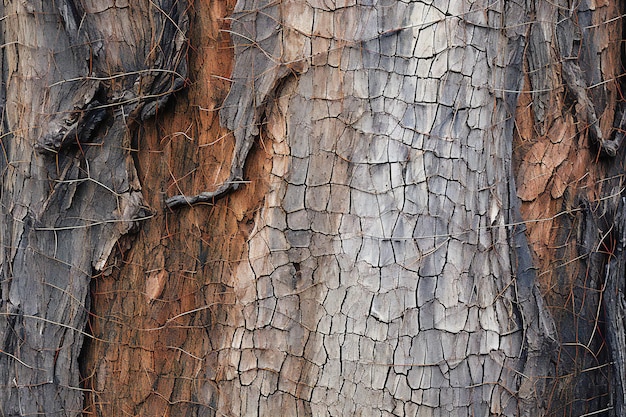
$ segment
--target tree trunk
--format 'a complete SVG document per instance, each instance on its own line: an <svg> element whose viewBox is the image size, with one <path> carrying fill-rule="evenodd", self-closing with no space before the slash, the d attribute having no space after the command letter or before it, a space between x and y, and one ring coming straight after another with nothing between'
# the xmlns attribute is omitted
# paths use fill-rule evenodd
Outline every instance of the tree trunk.
<svg viewBox="0 0 626 417"><path fill-rule="evenodd" d="M289 406L303 414L326 415L539 415L544 408L542 386L548 375L547 360L557 334L537 290L529 249L523 234L513 227L517 202L511 168L513 125L512 109L521 84L524 24L523 8L513 2L490 7L488 2L460 3L443 10L420 3L334 8L300 3L240 2L234 16L235 65L231 90L221 115L237 140L236 161L239 165L260 124L276 144L269 192L249 241L248 260L239 264L234 282L240 321L231 324L223 350L236 352L235 363L219 362L226 376L218 382L219 410L228 415L273 415Z"/></svg>
<svg viewBox="0 0 626 417"><path fill-rule="evenodd" d="M624 278L626 271L622 152L621 51L623 2L562 0L350 3L249 0L210 3L167 0L31 2L4 2L2 29L3 173L0 338L0 406L5 415L191 415L240 416L302 415L513 416L624 415L625 389ZM165 106L170 96L186 85L174 104Z"/></svg>

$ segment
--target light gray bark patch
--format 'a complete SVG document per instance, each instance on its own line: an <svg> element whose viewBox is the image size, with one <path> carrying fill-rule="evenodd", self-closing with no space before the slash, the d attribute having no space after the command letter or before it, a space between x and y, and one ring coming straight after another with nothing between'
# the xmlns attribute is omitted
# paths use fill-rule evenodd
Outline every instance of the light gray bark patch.
<svg viewBox="0 0 626 417"><path fill-rule="evenodd" d="M249 238L249 259L242 260L238 284L256 287L258 299L246 299L242 319L233 330L278 341L272 346L262 346L285 357L271 402L291 401L309 407L314 415L378 414L399 408L435 415L514 414L543 412L540 389L522 394L532 405L516 400L524 364L519 356L525 345L540 337L524 339L524 331L538 325L540 295L530 283L522 301L513 291L516 271L512 264L509 190L513 117L519 90L524 42L525 4L430 2L415 1L408 4L352 5L328 12L329 5L298 1L280 3L282 14L263 3L240 1L233 26L246 30L235 36L236 58L232 89L221 116L240 144L253 140L266 108L265 101L281 88L280 58L305 60L308 71L297 74L278 106L288 122L284 140L292 154L274 156L289 167L287 173L273 175L269 187L284 199L267 199L258 228ZM247 405L225 400L236 393L265 404L264 383L272 374L248 357L234 362L231 377L217 383L225 404L221 412L237 415L254 415ZM283 268L279 260L302 258L305 249L315 265L324 257L337 256L338 268L313 275L314 283L295 298L290 292L284 273L303 274L304 267ZM282 346L296 343L301 334L313 334L311 349L292 359L294 352ZM287 213L286 230L269 228L277 206ZM334 190L341 190L348 202L330 216ZM270 16L275 31L258 29L254 22L259 15ZM459 65L459 48L474 57L477 67ZM416 59L413 73L407 73L406 57L395 56L398 49ZM531 323L521 323L515 313L515 304L522 304ZM324 350L328 359L324 364L308 355ZM534 381L544 371L531 358ZM315 16L312 27L304 25L299 16ZM527 274L527 252L519 269ZM301 391L292 390L294 381L303 386ZM394 391L391 380L404 387ZM222 346L235 356L240 351ZM301 360L313 365L301 369ZM270 288L267 277L277 279ZM332 176L324 167L332 164Z"/></svg>
<svg viewBox="0 0 626 417"><path fill-rule="evenodd" d="M73 40L77 39L81 23L84 16L84 12L81 7L80 3L77 4L74 0L61 0L56 2L57 8L61 17L67 33Z"/></svg>
<svg viewBox="0 0 626 417"><path fill-rule="evenodd" d="M537 14L545 17L545 23L543 19L539 21L531 23L530 31L528 39L528 47L529 53L527 54L528 70L533 100L533 108L537 126L540 130L540 134L545 134L545 127L544 122L546 118L546 111L549 111L550 99L557 86L549 64L552 58L552 50L555 42L553 38L554 32L552 25L548 23L554 20L556 13L556 7L549 2L539 1L534 1L533 5Z"/></svg>

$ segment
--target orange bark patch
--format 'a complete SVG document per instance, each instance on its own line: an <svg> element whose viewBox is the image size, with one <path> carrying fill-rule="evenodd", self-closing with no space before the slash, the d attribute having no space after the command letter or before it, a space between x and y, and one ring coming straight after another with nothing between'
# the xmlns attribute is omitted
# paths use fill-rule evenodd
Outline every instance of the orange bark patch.
<svg viewBox="0 0 626 417"><path fill-rule="evenodd" d="M94 278L92 286L92 314L88 331L96 337L86 344L83 364L84 386L91 390L86 401L86 412L100 415L152 415L171 416L186 415L193 409L211 409L211 349L214 338L222 337L219 324L229 320L229 305L234 304L233 265L244 256L250 226L266 192L270 154L255 145L250 155L245 175L248 181L236 192L213 205L205 204L172 212L164 207L164 198L179 193L192 194L213 189L228 176L233 145L231 135L219 126L218 111L229 87L226 77L230 74L232 52L225 29L234 1L220 2L196 2L190 36L191 40L190 71L193 76L186 91L177 96L175 105L161 113L138 134L136 160L143 194L153 216L142 223L138 234L125 240L110 259L105 273Z"/></svg>

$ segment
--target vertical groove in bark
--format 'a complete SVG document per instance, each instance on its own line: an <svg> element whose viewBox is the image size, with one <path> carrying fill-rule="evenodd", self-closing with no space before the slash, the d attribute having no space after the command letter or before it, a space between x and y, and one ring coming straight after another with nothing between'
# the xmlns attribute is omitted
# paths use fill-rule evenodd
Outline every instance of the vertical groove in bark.
<svg viewBox="0 0 626 417"><path fill-rule="evenodd" d="M163 196L219 186L229 176L228 160L233 151L232 136L219 126L218 113L230 84L225 81L230 74L232 57L227 18L235 5L233 1L197 2L190 22L189 87L177 100L170 112L144 124L136 139L138 174L146 201L154 213L131 242L120 245L123 253L117 253L110 270L94 279L92 284L93 304L90 325L97 340L91 341L85 356L84 374L89 377L86 385L93 390L87 402L88 411L104 416L124 414L148 416L214 416L216 403L214 380L219 377L216 362L229 360L219 348L226 334L220 330L233 320L230 309L234 301L234 266L242 257L255 212L266 193L267 157L262 144L252 149L243 193L232 194L218 204L205 204L175 212L163 209Z"/></svg>
<svg viewBox="0 0 626 417"><path fill-rule="evenodd" d="M517 240L516 255L524 299L517 300L507 227L513 218L509 198L512 129L524 43L524 5L516 3L452 2L440 4L383 2L372 6L295 1L277 3L240 0L232 25L235 47L234 83L221 116L235 134L238 149L245 150L262 123L275 151L269 194L248 245L248 258L237 267L236 310L240 315L219 347L229 359L220 362L218 415L273 415L289 408L299 415L341 415L390 413L406 415L541 415L541 380L545 378L544 339L554 335L528 267L527 243ZM526 349L527 358L519 359L520 350ZM234 164L244 161L237 153Z"/></svg>
<svg viewBox="0 0 626 417"><path fill-rule="evenodd" d="M118 7L113 2L57 0L53 2L31 1L4 2L3 10L3 83L6 87L3 104L5 120L2 143L7 165L3 171L1 200L3 217L0 227L2 250L0 257L1 286L0 353L0 405L4 415L80 415L83 405L77 360L82 346L89 302L88 293L92 270L101 271L116 242L148 214L143 208L142 196L129 150L129 122L136 117L149 117L185 79L184 48L186 24L184 1L146 1Z"/></svg>
<svg viewBox="0 0 626 417"><path fill-rule="evenodd" d="M521 355L524 361L522 372L524 376L519 387L518 398L521 403L520 410L520 415L527 416L540 415L549 407L546 395L549 391L550 380L554 375L553 365L557 360L554 350L558 347L556 326L550 313L546 307L541 294L537 285L537 275L526 233L526 229L520 211L520 202L515 193L515 182L512 177L510 185L512 206L511 211L513 223L511 234L511 243L516 275L515 285L516 291L516 302L524 323L525 341Z"/></svg>
<svg viewBox="0 0 626 417"><path fill-rule="evenodd" d="M625 252L626 244L626 197L622 196L618 205L614 223L615 229L611 235L611 242L614 246L615 251L610 257L606 265L605 281L603 283L604 288L602 301L606 316L606 337L610 352L610 357L613 363L614 378L612 380L613 384L614 410L612 415L619 416L626 414L626 278L626 256Z"/></svg>

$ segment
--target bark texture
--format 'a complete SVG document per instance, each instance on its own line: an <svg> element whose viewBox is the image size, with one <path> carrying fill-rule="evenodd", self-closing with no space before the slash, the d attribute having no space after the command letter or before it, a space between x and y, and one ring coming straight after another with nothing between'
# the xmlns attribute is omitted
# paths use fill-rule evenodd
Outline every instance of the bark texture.
<svg viewBox="0 0 626 417"><path fill-rule="evenodd" d="M216 188L227 179L233 147L232 139L219 124L218 112L230 85L226 80L231 71L232 49L227 32L234 2L197 2L190 18L189 89L182 95L178 95L171 111L143 124L137 135L137 167L146 202L155 215L143 223L139 233L119 245L119 249L109 261L110 268L92 281L93 304L90 325L94 338L85 349L83 369L89 394L86 407L88 412L103 416L115 416L121 413L146 416L215 416L215 400L210 396L215 376L214 359L220 355L216 321L229 321L227 307L235 301L232 289L222 277L232 277L234 264L241 260L256 210L266 192L268 155L260 148L249 157L246 192L232 194L220 205L202 204L176 212L164 209L164 197L179 193Z"/></svg>
<svg viewBox="0 0 626 417"><path fill-rule="evenodd" d="M187 71L184 60L187 24L184 1L87 2L62 1L5 1L2 6L3 131L2 140L2 204L0 272L2 276L0 330L0 401L3 415L80 415L83 408L83 396L79 379L78 359L83 342L89 307L88 292L93 271L101 271L118 239L150 214L143 208L143 198L130 152L132 132L131 123L153 116L172 91L182 87Z"/></svg>
<svg viewBox="0 0 626 417"><path fill-rule="evenodd" d="M2 148L0 290L0 412L5 415L278 416L543 416L623 416L625 403L624 260L623 130L626 118L621 100L623 1L583 0L448 1L254 0L225 1L127 0L3 1L2 6ZM185 85L190 87L164 112L166 100Z"/></svg>
<svg viewBox="0 0 626 417"><path fill-rule="evenodd" d="M249 261L241 263L233 284L237 296L230 322L225 323L224 355L218 362L219 412L229 415L267 415L287 408L314 415L364 414L457 415L516 415L569 414L583 408L585 414L620 413L619 398L612 406L607 394L621 395L619 364L614 363L618 385L610 389L601 307L606 256L599 250L610 233L620 175L620 166L606 159L584 173L599 153L616 156L621 138L613 134L619 52L612 40L619 39L619 4L587 2L539 2L488 4L409 3L343 4L239 2L234 17L235 67L231 92L221 117L237 139L229 180L239 178L247 149L258 134L275 140L270 192L249 242ZM513 112L521 86L521 66L527 66L526 88L534 101L526 108L520 106L518 130L545 152L518 141L516 172L521 188L516 188L512 167ZM546 293L559 320L559 336L538 290L536 269L540 272ZM573 203L584 217L561 223L560 218ZM609 348L618 362L623 344L619 331ZM216 197L218 193L190 199L178 196L168 201L173 205ZM619 330L621 314L609 307L606 320ZM530 221L534 255L526 240L524 218ZM559 234L577 227L582 229L578 236ZM239 391L245 393L245 401L233 401ZM239 317L240 326L233 326L232 317Z"/></svg>
<svg viewBox="0 0 626 417"><path fill-rule="evenodd" d="M623 297L617 265L621 262L621 231L623 180L622 115L623 97L620 92L623 72L622 26L623 2L595 1L571 2L538 2L530 10L535 15L528 34L526 91L520 98L516 119L515 156L518 188L517 193L522 201L522 217L527 221L528 233L543 293L557 325L560 345L556 355L555 377L547 399L551 415L623 415L623 353L626 349L621 322Z"/></svg>
<svg viewBox="0 0 626 417"><path fill-rule="evenodd" d="M340 4L294 1L281 2L239 1L231 25L236 54L232 88L220 116L237 138L232 175L236 177L261 124L274 145L270 189L249 240L248 259L239 264L234 279L236 301L231 309L238 321L225 323L216 391L218 412L227 415L273 415L289 408L299 415L541 415L546 409L543 390L556 329L537 289L530 251L514 208L518 206L511 169L513 118L521 77L526 11L524 4L479 2Z"/></svg>

